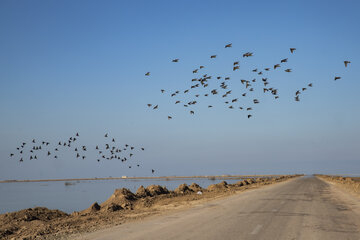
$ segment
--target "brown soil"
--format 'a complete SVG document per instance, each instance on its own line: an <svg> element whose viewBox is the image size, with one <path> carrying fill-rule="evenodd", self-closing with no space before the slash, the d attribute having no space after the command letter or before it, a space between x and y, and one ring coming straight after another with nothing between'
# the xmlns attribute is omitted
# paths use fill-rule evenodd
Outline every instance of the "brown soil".
<svg viewBox="0 0 360 240"><path fill-rule="evenodd" d="M135 194L124 188L115 190L108 200L100 204L96 203L92 204L89 208L79 212L68 214L58 210L50 210L46 208L37 207L0 215L0 239L21 239L25 240L36 239L68 239L80 233L93 231L121 224L143 218L149 216L158 215L172 210L176 210L206 201L240 192L245 190L283 181L298 175L289 175L270 178L261 178L244 180L234 184L228 184L224 181L220 183L211 185L205 190L195 183L189 185L182 184L172 192L163 187L158 185L152 185L145 188L141 185Z"/></svg>
<svg viewBox="0 0 360 240"><path fill-rule="evenodd" d="M358 177L344 177L340 176L322 175L315 175L318 177L326 181L328 181L334 183L342 188L346 189L346 190L356 194L359 194L360 196L360 178Z"/></svg>

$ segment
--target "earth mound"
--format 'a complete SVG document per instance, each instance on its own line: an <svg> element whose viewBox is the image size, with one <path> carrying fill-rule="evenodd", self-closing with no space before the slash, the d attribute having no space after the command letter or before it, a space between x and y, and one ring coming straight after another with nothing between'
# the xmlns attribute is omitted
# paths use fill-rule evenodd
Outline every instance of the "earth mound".
<svg viewBox="0 0 360 240"><path fill-rule="evenodd" d="M107 210L114 211L122 209L132 209L133 203L137 198L135 194L130 191L131 190L124 188L120 188L122 189L116 189L114 193L111 196L111 197L101 204L101 208Z"/></svg>
<svg viewBox="0 0 360 240"><path fill-rule="evenodd" d="M0 215L0 221L2 224L6 224L15 221L19 222L20 221L25 221L29 222L34 220L47 221L58 218L62 218L70 215L66 213L59 210L51 210L47 208L43 207L36 207L34 208L30 208L10 213Z"/></svg>
<svg viewBox="0 0 360 240"><path fill-rule="evenodd" d="M151 185L149 186L145 189L149 192L150 196L154 196L159 195L166 194L170 193L168 189L165 187L163 187L159 185Z"/></svg>
<svg viewBox="0 0 360 240"><path fill-rule="evenodd" d="M197 184L196 183L192 183L189 187L192 191L196 192L200 191L203 191L203 188Z"/></svg>
<svg viewBox="0 0 360 240"><path fill-rule="evenodd" d="M182 194L189 193L193 192L193 190L189 188L189 187L185 182L184 184L180 184L174 191L175 193Z"/></svg>
<svg viewBox="0 0 360 240"><path fill-rule="evenodd" d="M217 184L213 184L208 186L207 190L211 191L222 190L229 188L228 187L228 185L226 181L223 181Z"/></svg>
<svg viewBox="0 0 360 240"><path fill-rule="evenodd" d="M143 188L145 187L141 185L138 189L136 193L136 196L140 198L144 198L148 196L151 196L150 191L145 188Z"/></svg>

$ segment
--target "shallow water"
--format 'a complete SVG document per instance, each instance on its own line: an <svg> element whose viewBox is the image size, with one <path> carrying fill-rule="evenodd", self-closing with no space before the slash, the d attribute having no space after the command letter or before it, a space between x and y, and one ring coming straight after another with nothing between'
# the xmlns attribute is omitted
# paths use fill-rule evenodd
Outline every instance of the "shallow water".
<svg viewBox="0 0 360 240"><path fill-rule="evenodd" d="M165 186L170 190L174 190L179 184L185 183L189 185L194 182L205 188L209 185L223 181L223 179L210 180L205 178L185 179L157 180L158 179L146 180L120 179L114 180L95 180L77 181L65 182L61 181L49 182L20 182L0 183L0 214L38 206L45 207L52 209L58 209L68 213L85 209L95 202L101 203L110 197L116 188L129 188L134 194L140 185L147 186L154 184L158 185ZM229 183L235 183L241 179L225 179Z"/></svg>

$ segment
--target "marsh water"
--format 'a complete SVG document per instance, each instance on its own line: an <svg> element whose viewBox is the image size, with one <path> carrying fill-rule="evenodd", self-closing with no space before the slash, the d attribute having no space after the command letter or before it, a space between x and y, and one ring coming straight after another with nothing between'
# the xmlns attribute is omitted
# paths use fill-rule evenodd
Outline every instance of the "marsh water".
<svg viewBox="0 0 360 240"><path fill-rule="evenodd" d="M165 186L170 190L174 190L179 184L185 183L189 185L194 182L205 188L211 184L218 183L225 180L229 183L235 183L241 179L226 179L218 178L214 180L205 178L184 178L182 179L158 179L144 180L138 179L90 180L71 181L27 182L16 182L0 183L0 214L38 206L42 207L46 207L50 209L58 209L65 212L70 213L74 211L79 211L88 208L92 203L96 202L100 203L109 198L116 188L127 188L135 193L140 185L147 186L154 184Z"/></svg>

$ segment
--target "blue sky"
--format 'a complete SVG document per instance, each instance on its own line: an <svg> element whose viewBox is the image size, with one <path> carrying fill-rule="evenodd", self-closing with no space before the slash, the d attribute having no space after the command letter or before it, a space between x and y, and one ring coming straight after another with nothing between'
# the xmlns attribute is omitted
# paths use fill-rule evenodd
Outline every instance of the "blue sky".
<svg viewBox="0 0 360 240"><path fill-rule="evenodd" d="M360 144L359 73L360 33L358 29L360 3L356 1L60 1L0 1L0 179L26 179L71 177L148 176L154 168L157 175L230 174L312 173L360 173ZM283 58L289 58L287 65L294 72L272 71L268 74L269 81L279 89L279 98L276 102L268 95L262 94L260 88L252 95L260 100L260 104L254 107L253 118L248 120L244 111L227 109L222 97L200 98L193 117L182 107L173 103L178 99L168 97L171 91L184 90L191 85L192 70L200 65L205 65L204 72L214 76L231 76L232 97L241 96L243 89L239 79L253 79L251 68L263 68L277 63ZM96 145L104 142L103 136L107 131L120 142L146 147L146 151L136 155L134 162L140 162L143 167L134 169L118 161L96 162L96 153L90 150L85 161L75 159L72 153L64 152L57 160L41 157L37 162L26 160L20 165L17 156L12 159L8 157L21 142L42 139L55 143L71 136L77 132L81 134L80 141L91 149ZM300 102L294 102L294 92L311 81L315 86L302 94ZM232 72L232 63L235 59L240 61L240 71ZM153 111L146 107L146 103L159 104L159 111ZM249 51L255 54L250 58L243 58L242 54ZM289 47L297 47L297 53L290 55ZM352 62L348 68L344 68L344 59ZM341 81L332 81L335 75L342 76ZM234 43L232 48L224 49L226 43ZM250 104L250 98L242 100L246 106ZM213 54L219 55L214 61L208 57ZM160 94L160 89L166 89L168 95ZM173 58L180 58L179 63L171 63ZM148 71L152 72L150 78L143 75ZM166 120L168 115L174 116L171 121ZM214 105L214 109L207 109L208 104ZM217 85L217 80L212 80L213 87Z"/></svg>

